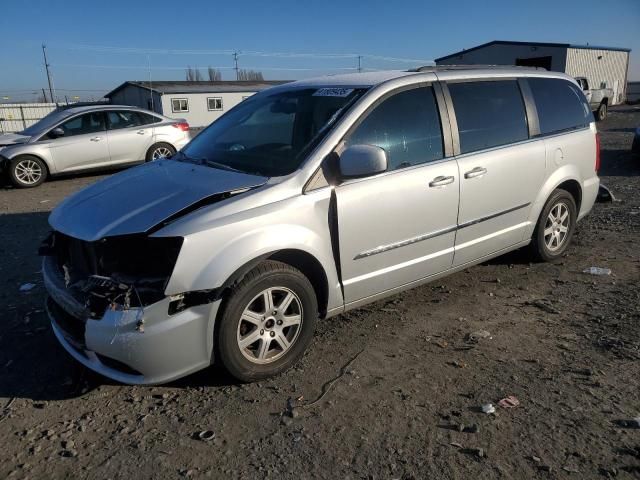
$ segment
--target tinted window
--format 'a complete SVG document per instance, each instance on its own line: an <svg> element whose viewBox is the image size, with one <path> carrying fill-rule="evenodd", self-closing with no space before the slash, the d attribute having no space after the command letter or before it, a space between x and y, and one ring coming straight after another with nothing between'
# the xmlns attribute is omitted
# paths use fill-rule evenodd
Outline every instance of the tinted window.
<svg viewBox="0 0 640 480"><path fill-rule="evenodd" d="M416 88L396 94L385 100L370 113L347 139L346 145L364 144L375 145L386 150L388 158L388 169L392 170L435 160L443 158L443 138L436 101L432 88Z"/></svg>
<svg viewBox="0 0 640 480"><path fill-rule="evenodd" d="M141 122L141 124L145 125L154 123L158 123L162 121L160 118L153 115L142 112L137 112L137 116L138 115Z"/></svg>
<svg viewBox="0 0 640 480"><path fill-rule="evenodd" d="M527 78L535 100L539 121L541 133L546 134L587 126L593 119L592 113L581 90L574 84L564 80L547 78Z"/></svg>
<svg viewBox="0 0 640 480"><path fill-rule="evenodd" d="M61 124L60 126L65 132L65 137L77 135L94 133L102 131L105 129L103 112L95 112L81 115Z"/></svg>
<svg viewBox="0 0 640 480"><path fill-rule="evenodd" d="M460 138L460 145L461 153L465 153L508 144L528 139L528 128L524 104L517 82L510 80L508 81L494 81L454 83L448 85L454 106Z"/></svg>
<svg viewBox="0 0 640 480"><path fill-rule="evenodd" d="M109 111L107 114L109 126L109 129L113 130L137 126L142 125L142 120L139 116L137 112L131 111Z"/></svg>

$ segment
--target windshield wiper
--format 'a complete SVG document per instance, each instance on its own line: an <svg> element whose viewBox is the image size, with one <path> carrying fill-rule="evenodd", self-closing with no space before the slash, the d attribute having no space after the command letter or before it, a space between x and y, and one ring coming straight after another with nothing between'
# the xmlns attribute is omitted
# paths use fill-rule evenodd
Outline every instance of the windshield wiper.
<svg viewBox="0 0 640 480"><path fill-rule="evenodd" d="M228 165L211 160L206 159L202 159L202 164L206 165L211 167L234 172L244 173L243 171L232 167Z"/></svg>

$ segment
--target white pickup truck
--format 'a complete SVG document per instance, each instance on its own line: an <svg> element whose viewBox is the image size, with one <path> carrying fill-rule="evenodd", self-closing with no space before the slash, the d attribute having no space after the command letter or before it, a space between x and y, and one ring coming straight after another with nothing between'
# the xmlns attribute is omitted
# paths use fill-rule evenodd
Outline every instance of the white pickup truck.
<svg viewBox="0 0 640 480"><path fill-rule="evenodd" d="M605 119L607 115L608 105L613 101L613 90L608 88L590 89L588 79L584 77L577 77L576 79L582 89L597 120L600 121Z"/></svg>

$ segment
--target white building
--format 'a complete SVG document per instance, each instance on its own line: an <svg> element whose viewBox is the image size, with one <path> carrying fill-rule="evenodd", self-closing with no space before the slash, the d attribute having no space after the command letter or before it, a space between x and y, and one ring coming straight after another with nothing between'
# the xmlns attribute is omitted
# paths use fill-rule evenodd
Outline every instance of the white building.
<svg viewBox="0 0 640 480"><path fill-rule="evenodd" d="M112 104L136 106L157 112L171 118L184 118L193 127L203 127L208 125L237 104L257 92L273 86L287 83L283 81L151 81L127 81L105 95Z"/></svg>
<svg viewBox="0 0 640 480"><path fill-rule="evenodd" d="M563 72L574 77L586 77L592 88L610 87L614 92L614 98L611 104L623 103L626 99L627 77L630 49L596 46L553 43L502 41L493 41L435 59L436 65L470 65L474 64L497 65L512 65L542 67L548 70Z"/></svg>

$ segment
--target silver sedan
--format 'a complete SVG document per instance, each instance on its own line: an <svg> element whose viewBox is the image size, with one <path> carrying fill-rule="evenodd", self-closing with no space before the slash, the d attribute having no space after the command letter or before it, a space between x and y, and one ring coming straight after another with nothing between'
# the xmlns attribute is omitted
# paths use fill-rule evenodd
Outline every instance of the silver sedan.
<svg viewBox="0 0 640 480"><path fill-rule="evenodd" d="M102 105L76 107L53 112L35 124L16 134L0 134L0 167L7 172L10 180L16 187L25 188L38 186L49 176L72 173L86 170L124 166L171 156L189 142L189 125L184 119L171 119L150 111L128 106Z"/></svg>

